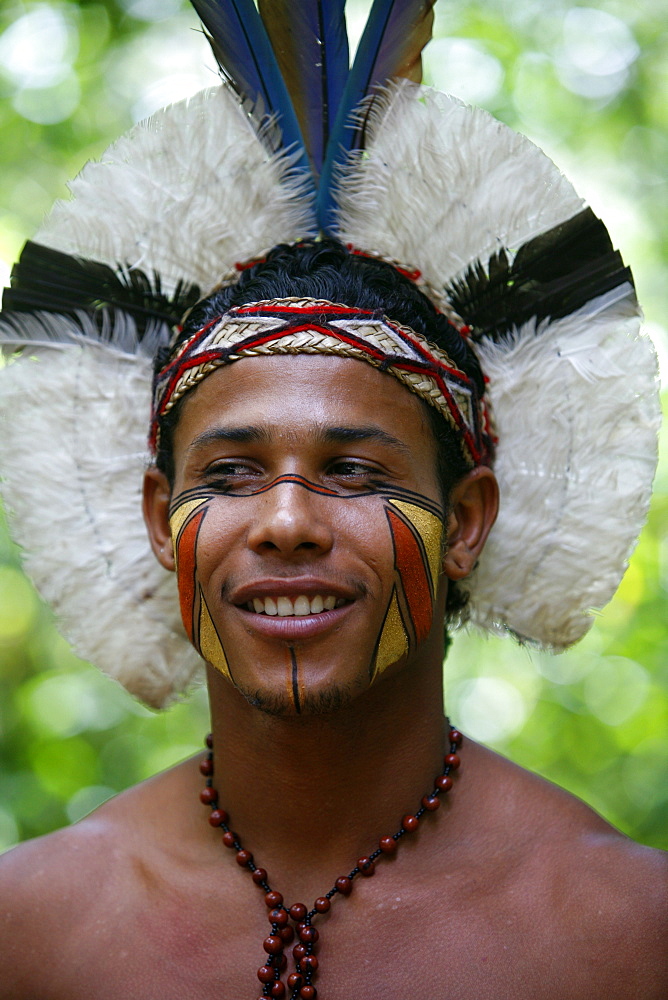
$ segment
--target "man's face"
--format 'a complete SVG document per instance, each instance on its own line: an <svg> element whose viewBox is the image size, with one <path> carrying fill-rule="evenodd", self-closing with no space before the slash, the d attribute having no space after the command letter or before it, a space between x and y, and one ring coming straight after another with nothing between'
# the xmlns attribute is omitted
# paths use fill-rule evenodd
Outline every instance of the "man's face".
<svg viewBox="0 0 668 1000"><path fill-rule="evenodd" d="M446 588L441 573L443 538L442 504L436 472L436 448L421 402L392 378L359 361L329 357L294 356L245 359L212 374L185 398L174 438L175 480L171 498L170 519L184 623L194 645L253 702L271 712L291 713L327 710L355 696L390 672L408 668L420 657L440 664Z"/></svg>

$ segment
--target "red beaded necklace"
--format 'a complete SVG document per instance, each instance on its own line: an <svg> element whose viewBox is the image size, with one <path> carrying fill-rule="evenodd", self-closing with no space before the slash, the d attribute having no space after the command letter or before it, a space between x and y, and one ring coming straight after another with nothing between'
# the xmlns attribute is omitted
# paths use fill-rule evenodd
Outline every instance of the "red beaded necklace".
<svg viewBox="0 0 668 1000"><path fill-rule="evenodd" d="M375 873L375 861L394 854L401 838L417 829L422 816L439 808L439 795L450 790L453 783L451 772L459 768L460 760L457 751L462 742L462 734L451 726L446 718L449 731L449 751L444 758L444 770L436 777L433 790L422 798L420 806L415 813L405 815L396 834L381 837L377 848L367 856L358 859L357 864L347 875L340 876L329 891L316 899L310 911L303 902L284 907L284 896L270 887L266 869L256 866L251 852L243 848L237 834L230 829L228 813L219 806L218 792L213 786L213 742L211 734L205 739L209 751L199 770L206 778L206 787L200 794L200 800L211 807L209 821L212 826L223 828L223 845L235 850L237 863L250 871L253 880L263 893L272 930L262 944L267 957L257 974L263 987L260 1000L286 997L289 989L291 1000L316 1000L317 991L313 983L319 963L314 951L320 934L313 924L314 917L330 910L332 896L349 896L353 888L353 880L359 875L370 877ZM287 986L280 977L288 965L284 950L295 939L295 931L299 940L292 949L296 970L287 976Z"/></svg>

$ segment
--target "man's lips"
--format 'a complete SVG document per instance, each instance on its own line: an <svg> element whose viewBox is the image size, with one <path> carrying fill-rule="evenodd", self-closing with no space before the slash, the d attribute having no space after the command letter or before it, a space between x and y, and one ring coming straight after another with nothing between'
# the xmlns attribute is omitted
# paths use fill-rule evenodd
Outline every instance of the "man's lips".
<svg viewBox="0 0 668 1000"><path fill-rule="evenodd" d="M264 635L292 640L318 634L337 624L344 617L358 595L350 588L321 579L303 577L266 579L236 588L228 595L228 599L242 616L245 625Z"/></svg>
<svg viewBox="0 0 668 1000"><path fill-rule="evenodd" d="M269 638L281 639L285 641L297 641L319 635L339 625L349 614L354 605L352 602L335 609L301 616L293 615L280 617L248 611L246 608L237 606L235 610L240 616L244 626L248 630Z"/></svg>

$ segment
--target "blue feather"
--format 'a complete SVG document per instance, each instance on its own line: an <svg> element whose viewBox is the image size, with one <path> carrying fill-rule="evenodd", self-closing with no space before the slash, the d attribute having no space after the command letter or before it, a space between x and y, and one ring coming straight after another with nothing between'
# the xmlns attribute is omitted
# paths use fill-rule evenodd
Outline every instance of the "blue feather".
<svg viewBox="0 0 668 1000"><path fill-rule="evenodd" d="M317 207L318 220L322 229L327 232L334 224L334 209L331 188L337 167L345 162L350 152L364 147L364 124L354 126L350 115L375 88L384 84L393 76L404 76L408 58L417 59L425 42L421 38L426 18L433 6L434 0L374 0L339 107L321 174Z"/></svg>
<svg viewBox="0 0 668 1000"><path fill-rule="evenodd" d="M224 77L230 82L254 117L261 120L274 115L281 129L283 147L298 152L297 166L310 174L310 169L301 133L291 100L284 82L263 23L252 0L190 0L204 26L215 57Z"/></svg>
<svg viewBox="0 0 668 1000"><path fill-rule="evenodd" d="M259 0L259 9L284 79L291 96L314 172L317 177L321 169L330 132L347 80L349 69L348 42L344 15L345 0Z"/></svg>

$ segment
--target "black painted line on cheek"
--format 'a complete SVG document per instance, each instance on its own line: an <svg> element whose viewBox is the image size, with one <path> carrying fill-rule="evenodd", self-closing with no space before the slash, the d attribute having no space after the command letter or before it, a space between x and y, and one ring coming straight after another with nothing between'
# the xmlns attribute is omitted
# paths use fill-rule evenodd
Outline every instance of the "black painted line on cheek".
<svg viewBox="0 0 668 1000"><path fill-rule="evenodd" d="M296 712L300 715L301 709L299 694L298 671L298 667L295 650L293 646L289 646L291 661L291 672L292 694Z"/></svg>

